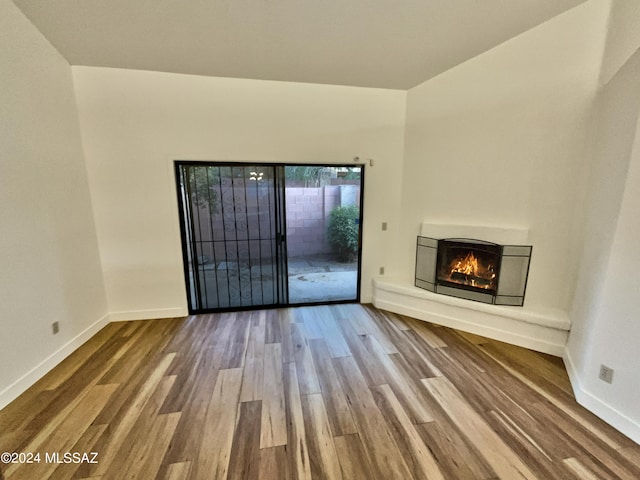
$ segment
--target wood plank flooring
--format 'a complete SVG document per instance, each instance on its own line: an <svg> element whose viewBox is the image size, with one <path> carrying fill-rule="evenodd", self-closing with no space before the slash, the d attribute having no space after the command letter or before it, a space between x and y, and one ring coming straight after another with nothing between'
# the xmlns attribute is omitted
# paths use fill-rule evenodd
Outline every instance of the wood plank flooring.
<svg viewBox="0 0 640 480"><path fill-rule="evenodd" d="M41 462L0 464L1 479L255 479L259 480L364 479L449 479L453 480L532 479L640 479L640 447L576 404L561 359L356 304L191 316L179 319L111 323L0 413L0 452L39 453ZM64 463L64 453L97 453L96 463ZM52 453L60 453L60 463L52 461Z"/></svg>

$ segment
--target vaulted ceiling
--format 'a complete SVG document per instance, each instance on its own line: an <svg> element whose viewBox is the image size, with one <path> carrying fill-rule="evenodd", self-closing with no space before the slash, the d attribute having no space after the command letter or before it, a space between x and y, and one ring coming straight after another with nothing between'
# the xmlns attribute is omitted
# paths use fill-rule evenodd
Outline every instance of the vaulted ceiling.
<svg viewBox="0 0 640 480"><path fill-rule="evenodd" d="M402 89L410 88L515 36L585 1L577 0L13 0L18 7L72 65L102 66L215 76Z"/></svg>

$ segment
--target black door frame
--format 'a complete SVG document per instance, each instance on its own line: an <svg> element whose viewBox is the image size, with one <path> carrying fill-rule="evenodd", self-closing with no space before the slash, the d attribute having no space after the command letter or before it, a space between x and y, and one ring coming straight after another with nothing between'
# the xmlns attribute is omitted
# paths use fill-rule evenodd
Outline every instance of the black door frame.
<svg viewBox="0 0 640 480"><path fill-rule="evenodd" d="M362 266L363 218L364 206L365 164L287 163L200 161L188 160L174 160L174 167L178 206L185 284L189 314L195 314L304 306L356 303L360 302ZM197 264L196 258L190 258L196 254L194 224L190 201L185 201L182 186L181 166L245 167L256 166L274 168L274 184L275 196L279 211L275 219L277 231L276 250L277 281L278 300L273 304L216 308L203 308L201 300L201 286L199 281L194 281L194 292L191 287L190 263ZM285 167L333 167L360 168L360 203L358 229L357 276L356 295L354 299L299 303L289 304L288 291L288 272L286 238L286 194ZM185 218L189 218L190 231L185 223ZM191 306L193 297L198 308Z"/></svg>

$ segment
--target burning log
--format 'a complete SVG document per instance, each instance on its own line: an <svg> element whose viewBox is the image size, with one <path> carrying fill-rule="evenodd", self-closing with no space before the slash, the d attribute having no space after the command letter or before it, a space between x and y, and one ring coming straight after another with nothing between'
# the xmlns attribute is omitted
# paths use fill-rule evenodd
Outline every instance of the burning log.
<svg viewBox="0 0 640 480"><path fill-rule="evenodd" d="M453 271L450 276L450 280L457 283L462 283L462 284L475 286L483 288L490 288L492 283L493 279L489 278L489 279L477 276Z"/></svg>

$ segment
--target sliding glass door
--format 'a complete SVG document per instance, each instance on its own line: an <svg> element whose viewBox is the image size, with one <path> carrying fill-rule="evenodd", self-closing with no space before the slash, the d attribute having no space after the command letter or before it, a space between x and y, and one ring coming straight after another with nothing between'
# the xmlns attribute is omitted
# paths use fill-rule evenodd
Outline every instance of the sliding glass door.
<svg viewBox="0 0 640 480"><path fill-rule="evenodd" d="M360 286L361 214L363 166L284 165L176 162L176 175L180 209L184 264L190 313L213 311L278 306L358 301Z"/></svg>

